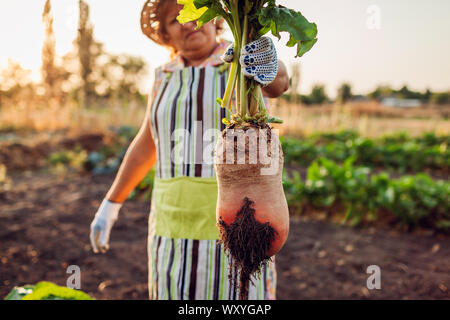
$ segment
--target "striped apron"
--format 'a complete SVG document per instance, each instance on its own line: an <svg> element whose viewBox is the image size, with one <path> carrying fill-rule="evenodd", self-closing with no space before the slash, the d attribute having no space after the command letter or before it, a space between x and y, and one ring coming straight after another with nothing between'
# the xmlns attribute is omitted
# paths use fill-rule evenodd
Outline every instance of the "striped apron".
<svg viewBox="0 0 450 320"><path fill-rule="evenodd" d="M215 99L223 96L228 71L218 67L218 64L195 67L180 66L165 73L162 68L156 70L154 91L150 117L152 132L157 152L156 173L148 225L148 286L150 299L208 299L238 299L238 274L229 273L231 262L220 243L215 218L217 195L217 185L213 162L213 152L218 134L225 128L221 120L227 115L227 111L219 106ZM249 300L275 299L276 278L275 261L264 264L259 276L253 277L249 287Z"/></svg>

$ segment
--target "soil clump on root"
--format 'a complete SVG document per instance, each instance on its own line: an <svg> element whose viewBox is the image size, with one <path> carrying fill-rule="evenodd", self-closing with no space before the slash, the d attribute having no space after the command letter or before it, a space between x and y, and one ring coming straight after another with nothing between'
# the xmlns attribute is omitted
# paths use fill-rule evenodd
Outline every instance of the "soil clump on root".
<svg viewBox="0 0 450 320"><path fill-rule="evenodd" d="M234 273L235 276L239 271L239 300L248 300L248 293L250 278L251 274L259 275L261 268L270 258L266 254L270 248L272 242L275 238L276 232L269 222L263 224L257 221L254 217L255 209L250 207L254 202L245 197L243 206L236 215L236 219L228 225L221 219L219 219L220 238L226 251L233 262L229 272L229 280L232 281Z"/></svg>

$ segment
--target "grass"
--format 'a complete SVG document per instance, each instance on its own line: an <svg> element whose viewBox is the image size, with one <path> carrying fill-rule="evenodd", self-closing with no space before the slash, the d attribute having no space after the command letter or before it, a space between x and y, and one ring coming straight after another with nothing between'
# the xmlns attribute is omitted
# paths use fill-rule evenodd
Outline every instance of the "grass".
<svg viewBox="0 0 450 320"><path fill-rule="evenodd" d="M401 131L408 132L410 136L416 136L426 132L434 132L438 134L450 134L450 121L446 115L450 110L448 106L440 108L417 108L405 110L403 109L383 107L373 102L353 104L342 106L335 105L304 107L300 105L288 104L284 101L279 99L270 101L270 113L285 120L283 124L274 124L275 128L280 130L280 135L299 136L309 136L315 133L326 132L336 132L347 129L357 130L361 136L374 138L383 135ZM9 106L2 106L0 117L0 140L6 139L6 133L23 133L30 132L31 137L38 136L40 132L50 132L54 133L59 131L77 133L95 130L102 131L106 130L111 126L117 127L124 126L140 127L144 118L146 106L142 104L131 104L127 107L118 105L112 107L94 106L88 109L80 109L75 103L69 103L60 106L52 107L39 106L33 107L23 105L19 107Z"/></svg>
<svg viewBox="0 0 450 320"><path fill-rule="evenodd" d="M146 105L132 104L127 107L117 105L113 107L95 107L88 109L82 109L72 102L64 105L53 107L44 107L40 106L32 107L2 107L0 114L0 132L23 131L52 131L67 130L75 132L81 132L94 129L99 130L106 129L110 126L116 126L127 125L140 127L145 113Z"/></svg>
<svg viewBox="0 0 450 320"><path fill-rule="evenodd" d="M284 120L284 124L274 126L280 130L280 135L299 136L309 136L315 133L326 132L336 132L347 129L357 130L362 136L374 138L386 134L394 133L400 131L408 132L411 136L415 136L432 131L438 134L450 134L450 120L446 119L442 116L442 112L436 108L419 110L408 110L384 107L372 102L341 106L336 105L324 106L305 107L298 105L288 104L283 101L272 101L270 105L270 113Z"/></svg>

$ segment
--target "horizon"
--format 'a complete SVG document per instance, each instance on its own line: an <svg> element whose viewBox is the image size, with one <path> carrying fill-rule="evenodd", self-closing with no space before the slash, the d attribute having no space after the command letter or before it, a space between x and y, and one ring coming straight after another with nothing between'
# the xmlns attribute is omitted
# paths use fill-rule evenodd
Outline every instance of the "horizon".
<svg viewBox="0 0 450 320"><path fill-rule="evenodd" d="M291 76L291 64L296 63L301 65L300 94L310 93L312 85L323 84L329 97L335 97L337 89L344 82L351 84L354 94L365 94L372 91L378 86L385 85L397 90L406 85L410 90L423 92L428 89L434 92L450 91L450 42L440 40L450 38L450 1L436 0L432 2L399 0L392 4L388 0L370 1L343 0L338 3L331 0L320 0L315 2L301 3L297 1L286 0L276 2L302 12L308 20L317 24L319 40L312 50L300 58L294 59L295 49L286 47L287 37L283 36L279 42L274 38L279 57L286 65ZM143 57L149 66L147 78L142 85L144 93L148 93L153 79L153 68L168 61L169 51L152 42L142 34L139 24L140 12L145 1L132 0L126 2L99 0L86 0L90 7L90 19L94 26L94 37L105 46L105 50L112 53L123 53ZM0 52L0 68L7 67L8 58L19 63L23 68L32 70L34 82L40 79L41 52L43 37L43 28L41 16L45 0L32 1L17 0L13 2L0 1L0 38L4 46ZM76 34L79 1L69 0L52 1L57 54L61 56L70 51ZM230 34L225 32L226 39L231 39Z"/></svg>

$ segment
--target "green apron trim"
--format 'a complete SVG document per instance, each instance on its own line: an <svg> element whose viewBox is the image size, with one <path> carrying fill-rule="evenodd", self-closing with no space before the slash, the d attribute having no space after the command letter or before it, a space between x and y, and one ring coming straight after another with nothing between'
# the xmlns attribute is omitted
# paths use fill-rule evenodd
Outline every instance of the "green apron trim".
<svg viewBox="0 0 450 320"><path fill-rule="evenodd" d="M216 207L218 190L216 177L206 178L181 176L167 179L163 179L155 177L152 198L153 215L155 231L155 235L163 236L173 238L195 239L202 240L214 240L219 239L219 233L216 223Z"/></svg>

